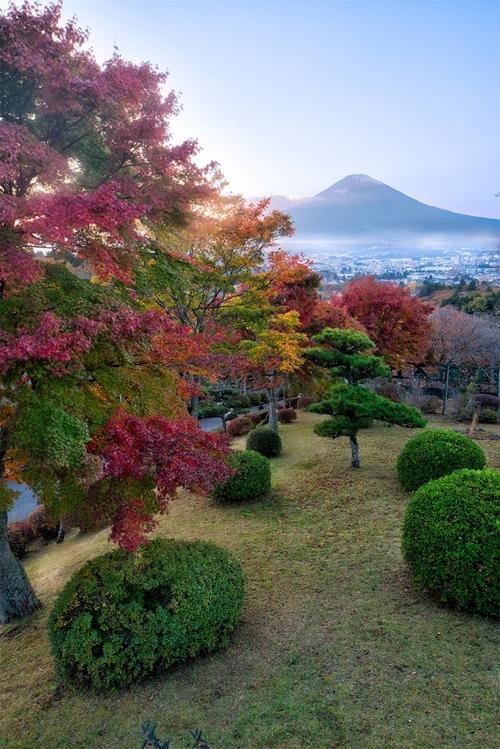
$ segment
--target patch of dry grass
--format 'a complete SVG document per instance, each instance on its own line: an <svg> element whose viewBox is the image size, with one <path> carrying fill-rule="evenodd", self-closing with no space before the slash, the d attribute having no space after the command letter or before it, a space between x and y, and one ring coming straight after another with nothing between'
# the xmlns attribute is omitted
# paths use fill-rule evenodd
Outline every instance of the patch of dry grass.
<svg viewBox="0 0 500 749"><path fill-rule="evenodd" d="M281 749L345 747L351 749L455 749L495 747L498 737L498 623L444 608L414 591L400 552L400 529L407 498L397 485L394 462L410 431L378 425L360 435L361 469L351 470L348 439L332 441L313 435L312 426L320 417L299 411L299 421L279 428L285 448L281 457L272 460L273 490L266 500L237 506L219 506L209 499L185 494L175 502L157 530L161 535L212 540L236 553L249 579L244 614L230 648L124 691L102 697L57 687L44 626L51 603L64 582L85 560L107 549L106 532L87 536L71 535L62 546L50 546L29 556L25 566L46 607L18 629L5 628L0 637L1 684L0 696L0 746L10 749L42 748L133 749L141 745L136 733L141 720L155 719L160 738L174 737L173 748L187 746L187 728L201 727L214 749ZM500 467L500 442L482 441L490 466ZM442 417L432 417L431 428L455 427ZM244 439L234 444L244 448Z"/></svg>

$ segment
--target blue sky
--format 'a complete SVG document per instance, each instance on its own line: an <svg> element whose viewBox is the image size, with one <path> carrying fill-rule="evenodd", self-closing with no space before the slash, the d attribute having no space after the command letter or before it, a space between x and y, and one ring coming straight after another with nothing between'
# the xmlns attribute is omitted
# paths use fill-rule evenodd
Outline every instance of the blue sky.
<svg viewBox="0 0 500 749"><path fill-rule="evenodd" d="M423 202L460 212L495 217L500 214L500 145L500 3L496 0L341 0L335 1L289 0L65 0L64 17L77 16L81 26L91 27L90 42L100 62L111 56L115 42L124 58L137 62L149 60L163 70L170 69L169 87L179 92L183 110L172 126L176 140L192 137L199 139L203 161L218 160L232 190L252 197L273 194L314 195L348 174L365 173Z"/></svg>

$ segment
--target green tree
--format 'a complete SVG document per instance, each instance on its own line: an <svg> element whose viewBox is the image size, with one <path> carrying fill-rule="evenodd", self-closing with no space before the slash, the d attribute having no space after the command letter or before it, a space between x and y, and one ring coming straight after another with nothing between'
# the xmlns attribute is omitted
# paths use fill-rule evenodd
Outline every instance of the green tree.
<svg viewBox="0 0 500 749"><path fill-rule="evenodd" d="M269 199L248 206L240 196L217 196L185 227L156 228L153 238L140 249L140 259L136 266L136 288L141 298L162 309L185 328L187 341L192 347L191 367L186 370L186 379L196 386L200 375L211 381L240 373L245 363L237 355L238 330L256 316L260 318L260 310L271 282L272 273L263 271L265 251L274 246L279 238L293 233L290 217L278 211L268 211ZM191 396L191 414L196 417L198 413L198 395Z"/></svg>
<svg viewBox="0 0 500 749"><path fill-rule="evenodd" d="M323 346L304 350L305 356L320 366L328 369L331 376L338 381L342 377L345 382L334 384L328 392L326 399L309 407L311 412L330 415L329 419L317 424L314 430L316 434L334 439L341 436L349 437L351 449L351 465L355 468L360 466L358 435L359 430L367 428L376 420L407 427L424 427L426 422L417 410L403 404L395 403L378 395L360 384L363 379L389 375L390 369L384 363L382 357L374 356L371 352L374 347L369 338L361 332L327 328L312 339Z"/></svg>

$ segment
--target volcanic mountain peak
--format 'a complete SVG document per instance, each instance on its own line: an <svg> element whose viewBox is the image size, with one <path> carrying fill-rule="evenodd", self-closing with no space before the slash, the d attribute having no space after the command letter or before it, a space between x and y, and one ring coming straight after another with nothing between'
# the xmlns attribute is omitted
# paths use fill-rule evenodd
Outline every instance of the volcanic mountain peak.
<svg viewBox="0 0 500 749"><path fill-rule="evenodd" d="M337 190L348 189L355 189L368 186L384 185L385 184L368 176L370 175L362 174L354 174L347 176L327 189L328 190L339 189Z"/></svg>
<svg viewBox="0 0 500 749"><path fill-rule="evenodd" d="M500 240L500 221L458 214L422 203L387 185L364 174L354 174L348 176L311 198L302 200L284 207L291 215L296 229L296 238L315 237L330 238L345 244L391 245L398 244L415 246L438 241L452 246L494 247Z"/></svg>
<svg viewBox="0 0 500 749"><path fill-rule="evenodd" d="M375 196L379 196L381 192L385 192L394 190L386 184L372 178L368 175L364 174L355 174L347 176L316 195L315 198L331 201L337 201L343 198L354 195L360 192L367 192Z"/></svg>

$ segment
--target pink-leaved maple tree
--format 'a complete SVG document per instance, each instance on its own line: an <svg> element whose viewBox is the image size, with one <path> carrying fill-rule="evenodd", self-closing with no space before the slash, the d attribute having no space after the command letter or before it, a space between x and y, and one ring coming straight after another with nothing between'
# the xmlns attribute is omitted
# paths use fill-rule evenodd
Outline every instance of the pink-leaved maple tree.
<svg viewBox="0 0 500 749"><path fill-rule="evenodd" d="M71 512L85 526L110 521L112 538L125 548L136 549L179 486L201 490L228 475L225 441L215 435L205 435L186 414L183 398L190 394L183 376L192 353L186 341L187 329L160 310L153 310L132 290L131 281L140 246L155 227L186 224L194 206L214 195L214 167L200 168L195 164L196 142L172 145L168 125L177 108L175 96L161 93L166 77L149 64L133 65L116 55L101 67L85 47L87 37L72 20L63 26L60 2L44 7L26 2L18 8L12 5L0 18L0 470L3 481L0 487L0 624L30 613L40 604L22 568L9 550L6 533L7 509L12 498L5 481L18 478L30 483L56 518ZM46 249L85 259L101 281L78 279L61 264L36 259L35 250Z"/></svg>

